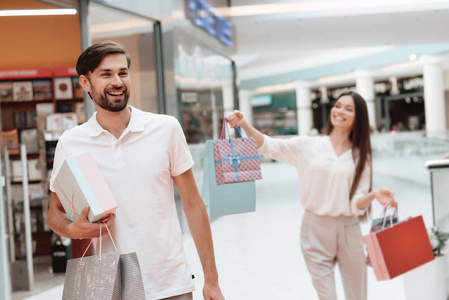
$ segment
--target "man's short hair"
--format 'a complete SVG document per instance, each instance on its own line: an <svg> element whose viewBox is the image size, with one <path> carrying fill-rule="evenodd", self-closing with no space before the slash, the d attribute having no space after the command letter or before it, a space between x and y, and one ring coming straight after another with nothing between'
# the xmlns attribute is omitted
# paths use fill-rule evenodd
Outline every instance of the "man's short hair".
<svg viewBox="0 0 449 300"><path fill-rule="evenodd" d="M124 54L127 60L128 68L130 68L131 60L129 55L123 46L115 42L109 40L96 43L87 48L79 57L76 65L76 69L79 75L86 75L89 71L92 72L96 69L106 55L113 54Z"/></svg>

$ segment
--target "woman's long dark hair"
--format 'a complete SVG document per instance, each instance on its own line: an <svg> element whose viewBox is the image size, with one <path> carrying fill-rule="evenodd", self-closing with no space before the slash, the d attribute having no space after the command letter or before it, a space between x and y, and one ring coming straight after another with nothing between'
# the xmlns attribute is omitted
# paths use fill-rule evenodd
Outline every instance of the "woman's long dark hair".
<svg viewBox="0 0 449 300"><path fill-rule="evenodd" d="M351 96L354 102L355 108L355 117L352 131L351 132L349 138L352 143L352 153L354 162L356 166L354 179L351 187L349 200L351 200L355 193L359 184L364 169L367 164L370 168L370 182L369 193L372 189L372 151L370 137L370 129L367 105L365 99L357 93L350 91L341 94L340 95L335 103L343 96ZM334 127L331 122L331 116L329 115L327 126L327 135L330 135ZM367 217L367 213L361 218L366 219ZM371 210L371 204L368 211L368 215Z"/></svg>

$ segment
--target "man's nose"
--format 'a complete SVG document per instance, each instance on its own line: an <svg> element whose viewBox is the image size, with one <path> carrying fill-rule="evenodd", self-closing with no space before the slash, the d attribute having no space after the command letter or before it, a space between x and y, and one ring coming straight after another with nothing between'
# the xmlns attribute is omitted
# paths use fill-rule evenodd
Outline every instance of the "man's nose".
<svg viewBox="0 0 449 300"><path fill-rule="evenodd" d="M111 84L114 86L119 86L123 85L123 83L119 75L114 75L112 79L112 80Z"/></svg>

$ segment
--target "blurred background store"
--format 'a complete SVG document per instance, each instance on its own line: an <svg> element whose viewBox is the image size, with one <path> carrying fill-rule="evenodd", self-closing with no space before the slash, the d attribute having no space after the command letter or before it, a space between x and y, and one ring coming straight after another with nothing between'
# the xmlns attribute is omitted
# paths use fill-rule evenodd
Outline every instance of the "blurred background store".
<svg viewBox="0 0 449 300"><path fill-rule="evenodd" d="M59 270L59 261L78 256L83 247L79 242L61 239L51 232L45 221L49 198L48 182L54 148L61 132L90 118L94 110L91 100L79 87L74 66L81 51L97 41L108 39L123 43L132 57L131 75L133 88L129 104L144 110L176 116L182 126L195 160L194 172L201 189L205 140L218 139L224 117L235 109L241 110L256 128L269 135L281 137L324 134L330 109L340 93L347 90L358 91L368 103L375 158L375 185L397 186L399 200L403 202L402 216L423 214L428 227L436 225L449 232L449 209L444 182L449 179L444 162L432 171L425 168L426 161L448 158L449 149L449 38L445 29L449 18L449 0L338 1L332 0L196 0L154 1L94 0L1 0L0 5L0 22L3 44L0 50L0 95L2 118L2 193L0 199L0 299L23 299L41 293L63 283L63 269ZM211 219L216 244L232 252L236 249L249 256L257 248L245 243L256 235L255 244L263 248L264 235L285 229L283 220L290 220L292 229L284 233L293 242L298 238L295 227L302 216L295 180L278 181L270 176L257 183L258 201L257 212ZM256 292L245 294L242 290L229 299L286 299L300 291L287 289L286 294L273 294L264 298ZM288 244L300 271L285 272L298 280L309 280L304 265L298 260L296 244ZM400 289L395 299L406 298L402 282L383 289L384 294L372 294L373 299L382 299ZM193 249L182 211L180 200L176 199L184 231L187 252ZM263 171L289 173L283 164L263 162ZM245 276L253 276L254 261L237 259ZM237 239L230 239L232 230L239 230L238 224L248 227L247 235ZM235 259L218 250L217 261L223 266ZM275 194L286 198L277 205L272 202ZM225 280L224 289L232 290L232 280ZM273 228L260 227L268 219ZM282 186L274 194L269 191L274 186ZM282 268L272 265L273 272L282 272ZM223 267L230 277L236 271ZM311 292L302 299L315 299ZM376 290L383 288L370 279ZM196 289L202 289L200 275ZM276 250L269 257L276 259Z"/></svg>

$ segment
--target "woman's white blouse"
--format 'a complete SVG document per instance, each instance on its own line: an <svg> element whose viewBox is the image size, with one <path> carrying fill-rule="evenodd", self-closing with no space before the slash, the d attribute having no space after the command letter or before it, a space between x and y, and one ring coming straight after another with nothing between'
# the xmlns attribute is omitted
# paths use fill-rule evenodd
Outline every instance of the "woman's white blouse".
<svg viewBox="0 0 449 300"><path fill-rule="evenodd" d="M367 163L357 189L352 199L349 199L351 186L355 175L355 164L352 155L352 150L349 150L337 157L328 135L327 136L313 137L303 136L286 139L279 139L271 138L265 135L264 138L264 143L258 150L260 155L296 166L299 177L299 181L301 200L304 209L323 216L359 216L364 214L365 210L358 209L356 205L357 200L369 192L370 182L370 168Z"/></svg>

